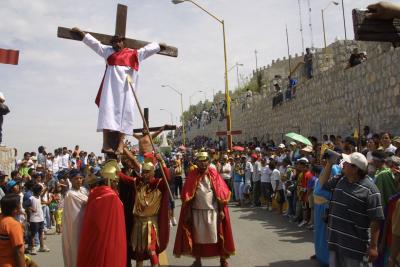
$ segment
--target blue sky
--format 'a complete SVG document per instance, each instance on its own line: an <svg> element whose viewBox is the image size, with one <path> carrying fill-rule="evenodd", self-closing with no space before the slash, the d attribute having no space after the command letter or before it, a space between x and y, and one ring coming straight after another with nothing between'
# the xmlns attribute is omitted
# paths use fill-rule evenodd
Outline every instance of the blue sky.
<svg viewBox="0 0 400 267"><path fill-rule="evenodd" d="M0 48L20 50L20 60L18 66L0 64L0 87L12 112L4 120L4 144L18 148L20 152L35 151L39 145L44 145L50 150L60 146L72 147L77 143L85 150L99 153L101 146L101 134L96 132L97 108L94 101L104 70L104 61L80 42L56 38L57 26L73 27L78 25L81 29L110 34L114 33L116 7L118 3L128 5L127 36L142 40L164 42L179 48L179 58L173 58L156 55L142 63L139 85L139 96L142 107L150 107L150 126L156 126L170 123L170 114L159 109L166 109L172 112L175 124L180 114L179 95L167 88L161 88L161 84L168 84L183 92L185 109L189 104L189 96L198 90L204 91L209 100L214 93L224 88L224 67L221 25L191 3L173 4L168 0L122 0L118 1L102 0L60 0L56 1L44 0L2 0L0 32L4 36L0 40ZM292 54L302 52L299 28L299 9L297 0L198 0L197 2L225 21L226 25L228 54L228 65L233 66L237 61L245 66L239 68L242 76L250 75L255 66L254 50L258 50L258 66L268 65L273 59L287 56L285 30L285 23L288 27ZM344 37L341 6L332 6L325 11L328 44ZM313 38L316 47L323 47L321 11L329 2L325 0L310 0L312 11ZM352 8L364 8L375 1L355 0L345 0L345 6L348 38L353 38L351 12ZM307 0L300 0L302 7L302 15L305 46L310 46ZM229 74L230 90L236 87L236 71ZM191 98L193 103L203 100L204 94L198 93ZM134 125L141 127L142 123L138 115Z"/></svg>

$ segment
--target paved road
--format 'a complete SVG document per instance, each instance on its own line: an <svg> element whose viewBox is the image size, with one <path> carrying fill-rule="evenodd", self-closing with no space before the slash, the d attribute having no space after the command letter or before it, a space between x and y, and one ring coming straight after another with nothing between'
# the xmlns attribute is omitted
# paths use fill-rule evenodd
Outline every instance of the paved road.
<svg viewBox="0 0 400 267"><path fill-rule="evenodd" d="M235 267L307 267L319 266L315 262L308 260L313 253L312 232L291 223L285 218L262 208L239 208L231 206L230 210L234 233L236 249L236 255L229 260L230 266ZM47 236L47 244L52 251L48 253L40 253L32 258L42 267L48 267L63 266L63 262L61 248L61 237L58 235ZM192 258L184 257L177 259L172 255L173 244L175 237L175 227L171 232L170 241L164 261L165 264L167 260L170 267L190 266L193 260ZM203 266L214 267L219 265L219 259L209 259L203 261ZM179 213L179 204L175 212Z"/></svg>

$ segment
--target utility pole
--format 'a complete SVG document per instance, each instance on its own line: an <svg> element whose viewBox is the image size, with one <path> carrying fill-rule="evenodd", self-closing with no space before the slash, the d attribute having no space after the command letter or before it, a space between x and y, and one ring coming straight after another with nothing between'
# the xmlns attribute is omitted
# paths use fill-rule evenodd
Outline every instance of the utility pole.
<svg viewBox="0 0 400 267"><path fill-rule="evenodd" d="M347 35L346 24L345 15L344 4L344 0L340 1L342 2L342 10L343 18L344 28L345 40L347 40Z"/></svg>
<svg viewBox="0 0 400 267"><path fill-rule="evenodd" d="M287 47L288 56L289 70L289 76L291 73L291 61L290 52L289 41L288 32L287 23L286 25L286 31Z"/></svg>
<svg viewBox="0 0 400 267"><path fill-rule="evenodd" d="M299 17L300 29L301 37L302 47L302 51L304 51L304 38L303 33L302 18L301 2L301 0L298 0L299 12Z"/></svg>
<svg viewBox="0 0 400 267"><path fill-rule="evenodd" d="M310 30L311 44L311 48L313 51L314 47L314 40L313 36L312 21L312 17L311 15L312 11L311 7L310 0L308 0L308 4L309 18L309 26Z"/></svg>
<svg viewBox="0 0 400 267"><path fill-rule="evenodd" d="M255 57L256 71L258 71L258 63L257 60L258 62L257 56L257 52L258 54L257 50L253 51L255 52Z"/></svg>

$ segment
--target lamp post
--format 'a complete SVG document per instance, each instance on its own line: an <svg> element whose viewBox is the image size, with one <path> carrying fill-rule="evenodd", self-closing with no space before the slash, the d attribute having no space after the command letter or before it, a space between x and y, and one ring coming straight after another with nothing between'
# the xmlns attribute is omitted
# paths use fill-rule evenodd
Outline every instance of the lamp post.
<svg viewBox="0 0 400 267"><path fill-rule="evenodd" d="M191 95L189 97L189 101L190 107L192 105L192 101L191 101L193 96L198 93L203 93L203 91L202 90L198 90L196 91Z"/></svg>
<svg viewBox="0 0 400 267"><path fill-rule="evenodd" d="M324 43L325 51L327 46L326 41L326 33L325 29L324 14L325 9L326 9L332 4L337 5L335 6L339 5L339 3L335 1L330 1L325 8L321 9L322 21L323 29Z"/></svg>
<svg viewBox="0 0 400 267"><path fill-rule="evenodd" d="M180 95L181 109L181 115L182 133L182 142L185 147L186 142L185 125L183 110L183 96L182 92L181 92L173 87L169 85L161 85L161 87L166 87L171 89L176 92L176 93Z"/></svg>
<svg viewBox="0 0 400 267"><path fill-rule="evenodd" d="M237 75L237 86L239 89L240 84L239 83L239 71L238 73L239 66L243 66L243 64L236 62L237 63L228 70L229 73L232 69L236 67Z"/></svg>
<svg viewBox="0 0 400 267"><path fill-rule="evenodd" d="M346 26L345 13L344 6L344 2L345 1L341 0L342 4L342 12L343 20L344 28L345 40L347 40L347 33Z"/></svg>
<svg viewBox="0 0 400 267"><path fill-rule="evenodd" d="M171 125L175 124L173 122L173 113L170 111L166 109L161 108L160 111L164 111L168 113L169 113L171 121ZM174 135L173 131L171 131L172 139L174 139Z"/></svg>
<svg viewBox="0 0 400 267"><path fill-rule="evenodd" d="M223 40L224 52L224 56L225 70L224 68L225 76L225 92L226 110L227 132L228 142L228 149L231 150L232 146L231 124L231 101L229 93L228 75L227 56L226 41L225 26L225 22L214 15L199 5L195 2L191 0L172 0L172 3L177 4L179 4L185 2L190 2L202 10L210 16L219 22L222 26Z"/></svg>

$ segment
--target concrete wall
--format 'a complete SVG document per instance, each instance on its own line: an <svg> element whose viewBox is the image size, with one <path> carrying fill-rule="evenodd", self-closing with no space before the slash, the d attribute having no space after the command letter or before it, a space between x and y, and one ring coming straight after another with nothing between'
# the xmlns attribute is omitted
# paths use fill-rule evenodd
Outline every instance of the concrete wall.
<svg viewBox="0 0 400 267"><path fill-rule="evenodd" d="M15 153L15 149L13 148L2 146L0 146L0 170L5 172L6 174L10 175L11 171L13 171L15 167L15 159L16 161Z"/></svg>
<svg viewBox="0 0 400 267"><path fill-rule="evenodd" d="M285 132L295 131L305 135L313 135L319 137L323 134L339 134L343 136L349 135L357 126L358 112L361 119L361 125L369 125L373 131L387 130L395 134L400 134L400 121L398 117L400 110L400 49L390 49L389 45L374 46L370 43L369 59L361 65L345 70L344 66L346 61L344 55L346 51L339 42L330 49L335 52L336 57L331 57L331 65L323 71L318 70L314 78L310 80L302 80L298 85L296 98L282 103L283 104L272 109L272 98L275 93L267 89L260 94L253 95L252 99L246 108L242 111L242 103L232 103L232 130L243 130L243 135L233 137L235 141L250 141L252 137L264 138L264 142L269 138L279 141ZM226 121L215 121L201 129L194 127L189 130L186 136L190 139L198 135L203 135L214 137L217 130L226 130Z"/></svg>

